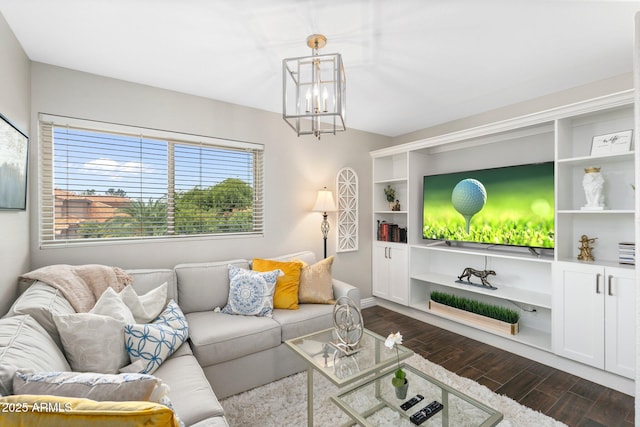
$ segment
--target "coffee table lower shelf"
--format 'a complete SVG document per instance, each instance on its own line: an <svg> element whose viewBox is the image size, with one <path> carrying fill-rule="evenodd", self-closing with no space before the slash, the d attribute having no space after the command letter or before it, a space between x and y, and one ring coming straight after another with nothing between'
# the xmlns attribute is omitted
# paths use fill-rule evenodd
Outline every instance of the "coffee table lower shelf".
<svg viewBox="0 0 640 427"><path fill-rule="evenodd" d="M356 423L362 426L369 427L392 425L397 426L416 426L410 420L411 416L435 400L443 404L443 409L421 424L421 427L432 426L453 427L462 425L488 427L497 425L504 417L501 413L431 377L411 366L403 364L402 369L406 372L409 383L409 390L405 399L397 399L391 381L396 368L389 369L380 375L346 389L331 397L332 401ZM418 394L424 396L423 400L406 411L401 409L400 405Z"/></svg>

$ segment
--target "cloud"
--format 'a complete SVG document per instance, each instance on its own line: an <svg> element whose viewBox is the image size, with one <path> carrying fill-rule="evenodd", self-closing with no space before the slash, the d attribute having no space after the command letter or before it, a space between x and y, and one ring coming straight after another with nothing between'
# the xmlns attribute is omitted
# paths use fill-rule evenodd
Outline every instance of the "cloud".
<svg viewBox="0 0 640 427"><path fill-rule="evenodd" d="M81 173L84 173L94 175L108 176L110 180L118 181L127 178L138 177L143 173L150 173L154 172L151 168L147 168L143 163L137 162L119 162L115 160L107 158L100 158L84 163L81 168Z"/></svg>

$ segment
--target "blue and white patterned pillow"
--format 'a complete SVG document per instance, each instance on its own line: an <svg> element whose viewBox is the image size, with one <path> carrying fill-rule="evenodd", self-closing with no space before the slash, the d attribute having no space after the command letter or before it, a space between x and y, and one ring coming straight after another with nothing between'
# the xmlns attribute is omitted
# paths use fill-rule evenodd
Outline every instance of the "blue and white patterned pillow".
<svg viewBox="0 0 640 427"><path fill-rule="evenodd" d="M125 346L132 362L142 360L146 363L140 373L151 374L188 339L188 325L185 317L177 304L172 299L162 313L150 324L129 324L125 326Z"/></svg>
<svg viewBox="0 0 640 427"><path fill-rule="evenodd" d="M245 269L228 264L228 270L230 282L230 288L228 302L222 310L222 313L252 316L261 316L272 317L273 305L273 298L277 277L283 274L282 270L277 270L266 272L259 272Z"/></svg>

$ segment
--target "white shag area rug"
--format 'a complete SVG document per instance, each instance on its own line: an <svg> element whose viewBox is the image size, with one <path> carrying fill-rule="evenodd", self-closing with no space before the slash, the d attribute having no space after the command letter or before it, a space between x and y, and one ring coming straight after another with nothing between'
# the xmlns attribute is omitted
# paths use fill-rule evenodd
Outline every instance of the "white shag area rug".
<svg viewBox="0 0 640 427"><path fill-rule="evenodd" d="M307 426L307 406L306 402L307 374L303 372L266 385L225 399L221 401L230 427L261 426L272 427ZM505 418L498 425L502 427L514 427L533 426L537 427L552 426L557 427L566 425L547 416L522 405L505 396L496 394L486 387L472 380L461 377L417 355L412 356L404 362L434 378L502 413ZM351 420L329 398L340 390L320 373L314 373L314 425L335 427ZM383 425L395 426L412 424L405 420L400 421L392 415L385 421L377 420ZM410 389L407 399L413 396ZM419 410L423 405L418 404L415 408ZM428 422L421 426L429 426ZM455 426L460 427L464 422Z"/></svg>

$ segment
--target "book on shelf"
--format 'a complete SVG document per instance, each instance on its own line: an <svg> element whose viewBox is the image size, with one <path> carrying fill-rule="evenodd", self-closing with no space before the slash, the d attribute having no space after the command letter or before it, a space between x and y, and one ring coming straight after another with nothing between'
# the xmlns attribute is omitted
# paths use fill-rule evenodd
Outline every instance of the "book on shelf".
<svg viewBox="0 0 640 427"><path fill-rule="evenodd" d="M393 223L389 223L385 221L378 221L377 241L384 241L390 242L407 243L407 227L401 227L397 224Z"/></svg>
<svg viewBox="0 0 640 427"><path fill-rule="evenodd" d="M624 264L635 265L635 243L631 242L619 242L618 246L619 252L619 263Z"/></svg>

